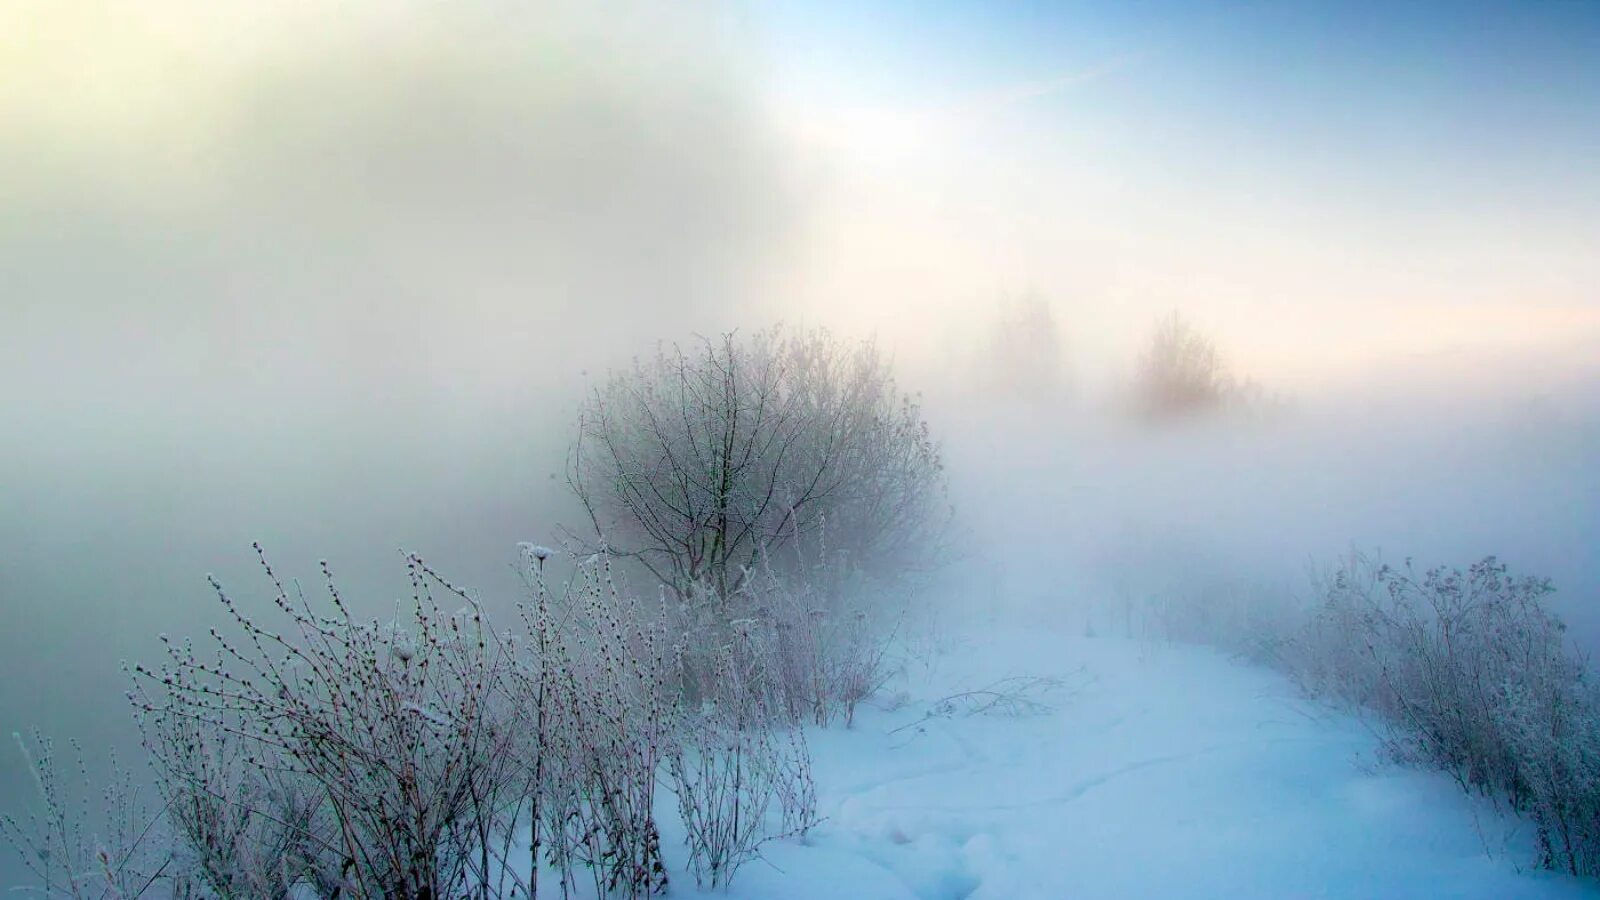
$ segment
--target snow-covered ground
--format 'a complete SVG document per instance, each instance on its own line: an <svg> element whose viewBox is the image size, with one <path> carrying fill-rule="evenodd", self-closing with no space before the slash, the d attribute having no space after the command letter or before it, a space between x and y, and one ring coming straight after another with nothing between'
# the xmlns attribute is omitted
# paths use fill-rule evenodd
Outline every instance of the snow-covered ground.
<svg viewBox="0 0 1600 900"><path fill-rule="evenodd" d="M859 713L854 727L811 733L824 822L806 843L774 842L740 872L728 896L740 898L1078 898L1179 897L1541 898L1590 896L1595 885L1527 868L1533 856L1529 831L1464 795L1444 776L1375 763L1373 737L1357 720L1305 703L1282 678L1201 648L989 630L982 641L958 641L908 671L887 693L903 696ZM1060 676L1066 681L1049 712L1023 717L987 716L936 718L912 727L938 698L1015 674ZM682 860L681 831L668 822L663 842L672 859ZM679 872L673 890L692 894L691 877Z"/></svg>

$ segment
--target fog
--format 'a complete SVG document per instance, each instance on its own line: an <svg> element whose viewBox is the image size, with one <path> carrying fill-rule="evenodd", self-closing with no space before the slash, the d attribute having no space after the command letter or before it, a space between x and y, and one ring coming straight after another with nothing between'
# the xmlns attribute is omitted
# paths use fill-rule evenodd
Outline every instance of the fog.
<svg viewBox="0 0 1600 900"><path fill-rule="evenodd" d="M1600 525L1595 457L1600 421L1590 367L1504 360L1478 378L1444 375L1419 361L1394 374L1392 383L1300 396L1262 421L1194 422L1152 432L1090 409L1043 411L1035 407L967 409L951 445L973 576L1001 579L996 595L1035 614L1064 614L1079 627L1123 626L1118 608L1129 601L1180 600L1210 586L1268 590L1294 603L1312 600L1309 574L1355 552L1375 554L1391 564L1460 565L1493 554L1517 570L1551 576L1559 592L1556 605L1584 646L1596 646L1600 625L1591 602L1600 577L1592 547Z"/></svg>
<svg viewBox="0 0 1600 900"><path fill-rule="evenodd" d="M781 322L876 338L897 359L902 387L921 393L947 457L955 518L942 598L952 617L1042 616L1084 627L1113 599L1161 594L1188 580L1240 581L1303 594L1305 569L1356 547L1457 566L1488 554L1557 581L1559 608L1588 647L1599 647L1600 531L1600 323L1593 258L1569 224L1595 232L1600 193L1580 181L1567 205L1542 218L1538 192L1522 225L1539 251L1507 247L1491 213L1454 231L1482 242L1432 243L1404 274L1404 250L1355 246L1338 265L1305 249L1351 222L1305 223L1304 244L1292 244L1294 218L1236 205L1225 235L1201 222L1225 206L1185 191L1159 216L1150 205L1180 174L1134 159L1123 181L1103 173L1119 137L1108 131L1089 168L1021 190L1031 146L993 153L962 135L1010 135L1010 112L961 122L954 155L935 159L880 141L864 152L870 129L792 115L794 86L768 20L746 10L630 4L626 15L512 4L13 4L0 14L0 618L0 725L82 739L92 760L134 745L118 661L152 655L158 633L198 633L216 618L205 572L259 600L251 540L292 574L311 578L321 558L374 610L404 592L403 548L501 603L515 593L514 542L548 540L577 516L565 484L566 453L585 383L657 344ZM1124 412L1121 393L1155 316L1174 307L1193 317L1235 371L1282 397L1269 415L1145 428ZM1000 378L988 336L1019 293L1043 298L1055 316L1059 389L1031 391ZM1496 282L1458 308L1440 296L1491 268ZM9 757L0 770L0 808L13 806L25 777ZM904 139L917 146L946 134L943 124Z"/></svg>
<svg viewBox="0 0 1600 900"><path fill-rule="evenodd" d="M584 379L662 340L774 318L754 280L795 219L768 137L713 21L687 21L644 6L629 25L587 19L579 10L374 6L224 13L205 4L24 4L7 9L0 133L0 284L5 285L0 348L0 666L0 717L7 731L34 727L98 748L131 740L118 660L150 657L156 634L200 632L214 613L202 575L210 571L247 594L258 586L249 543L258 539L289 572L308 576L327 557L353 592L388 606L405 585L400 548L420 552L488 593L511 589L515 540L549 537L563 515L565 450ZM24 778L20 765L0 767L0 792L9 806Z"/></svg>

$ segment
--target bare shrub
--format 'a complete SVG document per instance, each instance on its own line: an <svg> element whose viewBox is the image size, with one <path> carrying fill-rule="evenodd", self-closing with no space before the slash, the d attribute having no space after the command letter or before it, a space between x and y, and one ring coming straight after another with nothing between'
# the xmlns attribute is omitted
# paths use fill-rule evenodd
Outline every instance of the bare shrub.
<svg viewBox="0 0 1600 900"><path fill-rule="evenodd" d="M329 897L338 885L338 855L333 852L335 834L321 799L307 780L289 772L265 771L244 758L241 748L243 728L236 719L227 727L185 715L170 706L140 706L138 720L147 754L157 770L156 786L164 801L173 848L172 893L181 896L228 898L287 898L300 883L314 887L318 896Z"/></svg>
<svg viewBox="0 0 1600 900"><path fill-rule="evenodd" d="M872 344L837 341L823 332L797 333L773 330L742 338L729 334L689 350L675 346L612 376L593 392L581 416L568 479L589 513L595 535L611 552L636 560L681 597L709 587L718 600L730 597L763 557L827 521L837 543L853 548L851 565L886 578L926 564L945 519L943 466L917 402L899 391L888 365Z"/></svg>
<svg viewBox="0 0 1600 900"><path fill-rule="evenodd" d="M1288 591L1270 584L1247 579L1203 578L1147 597L1141 612L1144 634L1164 640L1212 646L1252 662L1278 666L1284 643L1305 623L1302 605ZM1131 623L1132 604L1124 608Z"/></svg>
<svg viewBox="0 0 1600 900"><path fill-rule="evenodd" d="M857 706L883 686L890 676L887 654L894 633L893 610L860 601L866 587L837 583L822 562L810 577L781 578L769 570L750 583L743 601L748 604L753 621L767 627L766 646L773 685L790 722L810 721L822 727L837 721L851 726Z"/></svg>
<svg viewBox="0 0 1600 900"><path fill-rule="evenodd" d="M579 870L591 874L594 896L642 897L663 892L669 884L654 807L664 766L677 787L691 836L691 868L707 884L723 885L763 841L780 834L803 834L816 822L816 792L805 742L779 706L770 645L769 624L723 622L720 634L744 636L715 650L702 704L690 717L682 711L689 634L667 599L649 605L625 594L605 553L578 560L570 578L553 589L544 571L550 550L523 545L530 597L520 605L523 633L493 631L476 600L413 556L407 558L414 596L387 621L357 619L325 567L327 609L289 592L257 548L284 631L262 625L213 580L216 596L234 619L228 633L213 628L210 653L165 637L165 664L133 667L131 698L165 805L168 852L154 869L144 865L126 824L106 840L90 839L62 798L48 741L35 766L46 814L26 824L5 818L0 824L53 895L136 897L160 880L171 895L198 898L533 898L544 863L559 870L563 897L574 893ZM134 822L121 794L110 794L126 822ZM527 877L513 855L526 847Z"/></svg>
<svg viewBox="0 0 1600 900"><path fill-rule="evenodd" d="M576 792L560 781L568 769L564 759L558 756L564 748L556 733L571 686L576 683L561 631L561 625L546 578L545 565L554 552L546 547L527 543L519 544L530 599L518 605L525 632L517 637L527 643L509 672L508 684L511 704L524 712L526 731L519 775L526 787L521 795L526 803L518 803L511 812L512 826L526 818L529 837L529 874L524 893L531 900L537 897L543 849L561 873L563 893L570 891L571 852L565 844L555 840L545 841L543 836L564 834L567 814L576 811Z"/></svg>
<svg viewBox="0 0 1600 900"><path fill-rule="evenodd" d="M1159 320L1146 350L1140 360L1135 386L1138 408L1147 416L1157 418L1193 415L1222 409L1232 385L1232 380L1213 341L1201 334L1184 318L1175 311Z"/></svg>
<svg viewBox="0 0 1600 900"><path fill-rule="evenodd" d="M60 759L54 741L36 731L28 741L20 734L13 735L37 792L38 808L20 818L0 814L0 835L17 851L37 883L31 887L45 898L111 898L129 900L151 894L167 874L169 859L160 846L160 814L141 803L130 775L112 758L112 777L100 793L99 806L92 806L93 791L80 747L73 742L71 762ZM63 778L63 765L70 765L79 778L75 786Z"/></svg>

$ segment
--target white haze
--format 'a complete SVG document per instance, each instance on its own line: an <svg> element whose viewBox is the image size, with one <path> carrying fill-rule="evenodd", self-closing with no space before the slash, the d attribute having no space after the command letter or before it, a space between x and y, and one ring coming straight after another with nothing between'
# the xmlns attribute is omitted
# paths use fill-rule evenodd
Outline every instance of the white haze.
<svg viewBox="0 0 1600 900"><path fill-rule="evenodd" d="M1600 398L1594 396L1592 368L1536 377L1517 368L1500 368L1494 385L1458 380L1430 385L1405 380L1427 374L1418 366L1387 387L1299 396L1266 420L1182 424L1150 433L1091 409L1047 411L1025 405L970 404L949 429L958 501L965 515L968 580L999 582L981 593L1032 613L1058 613L1077 628L1123 626L1115 611L1125 603L1182 601L1210 587L1265 590L1298 602L1309 599L1311 569L1325 567L1353 551L1379 554L1386 562L1461 566L1493 553L1517 571L1552 577L1559 592L1555 603L1584 647L1600 648L1600 617L1593 608L1600 572L1593 548L1600 535Z"/></svg>

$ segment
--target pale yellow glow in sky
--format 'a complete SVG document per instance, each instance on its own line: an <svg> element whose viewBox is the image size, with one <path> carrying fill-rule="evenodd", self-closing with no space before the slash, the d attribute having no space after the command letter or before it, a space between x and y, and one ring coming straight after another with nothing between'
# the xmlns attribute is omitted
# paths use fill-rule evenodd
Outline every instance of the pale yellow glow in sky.
<svg viewBox="0 0 1600 900"><path fill-rule="evenodd" d="M1464 208L1457 214L1359 203L1286 172L1265 172L1259 185L1213 184L1161 161L1158 147L1137 166L1086 150L1085 137L1116 133L1115 116L1079 103L1146 61L1141 55L1064 62L1053 76L970 88L916 103L808 95L803 86L819 74L761 63L761 42L735 28L723 76L753 111L764 164L781 173L795 225L783 227L749 288L767 298L759 313L880 335L906 359L934 364L951 356L1009 295L1036 293L1055 303L1079 364L1104 373L1126 366L1153 319L1177 308L1214 335L1241 371L1289 387L1360 377L1365 370L1456 353L1589 354L1600 335L1600 257L1581 221L1567 227L1534 209L1527 224ZM229 173L240 100L274 71L293 71L354 52L401 53L413 66L472 46L475 23L439 42L426 6L385 14L383 5L64 4L45 13L39 2L21 2L0 11L0 116L39 139L35 163L84 156L103 161L107 195L131 189L158 207L218 201L209 172ZM588 39L611 28L592 17L566 14L552 22ZM664 17L633 30L660 36ZM628 45L584 44L601 55Z"/></svg>

